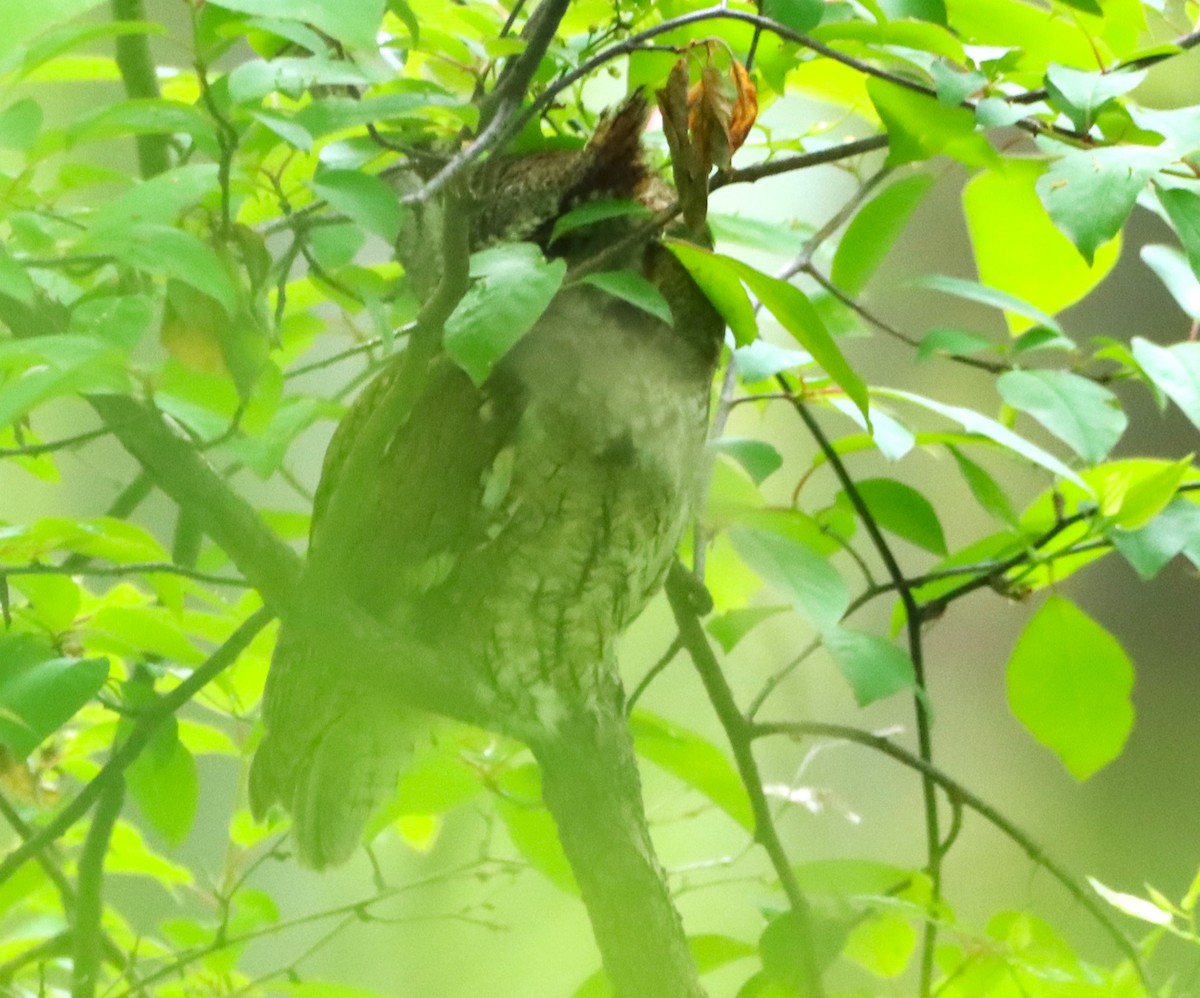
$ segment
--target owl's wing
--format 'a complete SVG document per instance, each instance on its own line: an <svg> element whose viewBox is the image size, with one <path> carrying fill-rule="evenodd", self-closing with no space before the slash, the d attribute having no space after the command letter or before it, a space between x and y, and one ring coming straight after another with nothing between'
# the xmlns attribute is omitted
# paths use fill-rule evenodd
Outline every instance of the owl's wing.
<svg viewBox="0 0 1200 998"><path fill-rule="evenodd" d="M341 482L346 454L373 409L382 402L396 369L385 370L351 407L330 444L316 501L305 589L313 620L287 622L281 630L264 695L263 719L266 731L250 770L250 803L259 819L277 802L292 814L294 835L301 860L316 869L341 863L353 853L373 812L392 797L409 743L406 706L391 691L378 664L358 657L352 644L339 648L327 633L316 634L323 594L348 595L379 618L393 617L443 579L466 548L477 543L486 526L480 518L490 470L503 446L514 398L489 398L446 359L431 367L426 389L378 457L379 475L368 492L352 498L363 505L344 536L331 536L323 514Z"/></svg>

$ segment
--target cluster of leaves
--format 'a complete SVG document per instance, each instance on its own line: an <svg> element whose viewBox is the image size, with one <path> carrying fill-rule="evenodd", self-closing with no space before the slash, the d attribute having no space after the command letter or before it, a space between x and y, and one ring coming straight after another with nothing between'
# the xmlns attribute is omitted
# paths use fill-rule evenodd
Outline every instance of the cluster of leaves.
<svg viewBox="0 0 1200 998"><path fill-rule="evenodd" d="M52 12L20 4L0 10L0 451L15 482L105 477L111 436L130 446L109 398L147 402L235 491L278 482L289 498L257 513L285 541L306 536L311 490L293 470L293 445L396 349L419 306L418 274L404 272L389 250L449 174L506 140L523 149L578 146L594 120L582 87L606 72L661 90L686 54L733 53L734 107L744 113L751 65L763 114L735 164L728 158L745 134L710 140L700 170L716 188L841 162L857 189L820 230L712 213L716 250L668 244L727 320L734 346L716 407L715 459L694 558L717 605L703 632L680 620L681 641L701 669L769 618L790 619L797 652L741 710L714 695L735 754L639 707L631 719L639 753L728 817L742 842L777 843L765 794L801 803L797 788L763 788L750 751L755 740L778 735L856 740L922 773L929 855L895 867L852 860L814 864L777 852L767 917L741 935L693 938L702 971L746 961L741 996L810 994L812 958L837 992L851 995L912 978L941 995L1146 994L1146 962L1164 932L1195 942L1195 886L1178 904L1081 886L1013 825L936 768L931 746L921 626L979 588L1021 597L1049 587L1012 654L1008 676L1013 713L1082 780L1118 756L1131 729L1133 666L1117 640L1056 588L1073 573L1115 551L1148 580L1179 555L1200 566L1200 475L1190 459L1111 458L1128 425L1113 385L1127 381L1200 426L1200 345L1074 336L1056 316L1107 278L1134 210L1155 213L1178 239L1141 253L1193 326L1200 320L1200 115L1141 105L1137 89L1152 71L1197 43L1195 3L1118 0L778 0L707 7L684 0L580 0L567 6L516 115L488 105L502 63L523 53L524 2L194 0L177 38L121 0L114 21L79 20L98 0L59 0ZM32 517L0 527L0 760L12 851L0 867L0 988L88 996L99 977L120 993L338 994L297 974L297 960L254 979L240 961L248 942L290 928L253 874L284 856L274 831L253 825L239 797L219 874L201 877L173 854L197 820L197 754L247 760L271 644L248 555L213 544L185 501L172 526L137 513L160 479L147 466L117 465L112 505L83 517ZM514 854L567 890L574 885L523 748L466 730L440 740L414 763L378 826L427 851L451 811L495 807L508 838L442 879L506 877ZM1110 970L1087 964L1053 928L1030 913L1000 912L981 933L955 921L940 871L964 807L992 822L1053 874L1119 940L1123 961ZM961 197L979 281L930 274L926 289L1003 314L1008 337L941 325L912 335L879 322L857 300L947 162L971 174ZM528 244L493 247L471 261L472 287L447 326L446 350L481 380L570 277ZM789 719L768 726L755 720L789 672L820 648L835 660L860 705L908 693L916 708L917 753L870 734ZM901 338L920 362L981 370L997 393L975 410L867 380L844 355L864 332ZM96 893L100 871L154 879L172 894L174 913L147 935ZM724 435L733 412L790 406L816 445L805 467L767 439ZM962 496L933 500L900 478L900 465L928 450L948 455L964 481ZM989 533L951 551L940 521L971 496L993 524ZM350 905L312 913L336 930L380 915L405 886L391 886ZM598 272L584 278L653 312L666 307L628 274ZM837 123L800 127L771 106L787 96L833 107ZM894 634L853 628L847 618L875 599L895 599ZM1112 908L1158 927L1135 949L1106 914ZM556 235L633 207L588 205L560 223ZM1011 471L1033 465L1044 477L1039 495L1018 497ZM112 82L128 94L75 111L80 97ZM147 41L186 55L155 74ZM110 160L136 145L142 180ZM503 127L470 147L459 141L489 120ZM137 807L101 818L122 786ZM820 477L835 482L831 502L808 500ZM948 836L940 829L939 793L956 818ZM677 132L697 130L678 99ZM314 371L338 371L336 393ZM599 976L578 994L603 993Z"/></svg>

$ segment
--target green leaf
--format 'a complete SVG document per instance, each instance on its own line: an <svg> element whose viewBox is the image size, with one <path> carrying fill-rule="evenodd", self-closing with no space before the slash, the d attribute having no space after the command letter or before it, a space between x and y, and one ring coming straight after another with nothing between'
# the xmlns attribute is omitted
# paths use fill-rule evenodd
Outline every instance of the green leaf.
<svg viewBox="0 0 1200 998"><path fill-rule="evenodd" d="M1050 65L1046 72L1046 88L1050 96L1050 103L1069 117L1077 130L1086 132L1090 129L1100 108L1112 100L1129 92L1143 82L1147 74L1143 71L1128 71L1113 73L1086 72L1057 65Z"/></svg>
<svg viewBox="0 0 1200 998"><path fill-rule="evenodd" d="M844 615L849 603L849 596L844 580L829 561L799 541L772 533L736 527L730 534L738 554L758 575L813 623L822 634L834 628Z"/></svg>
<svg viewBox="0 0 1200 998"><path fill-rule="evenodd" d="M1142 246L1140 253L1142 261L1155 272L1184 312L1195 321L1200 321L1200 281L1191 269L1187 258L1175 247L1158 244Z"/></svg>
<svg viewBox="0 0 1200 998"><path fill-rule="evenodd" d="M840 241L832 263L831 279L838 288L849 295L856 295L863 289L887 254L907 223L910 216L933 184L933 176L926 174L917 174L893 184L862 207L853 218Z"/></svg>
<svg viewBox="0 0 1200 998"><path fill-rule="evenodd" d="M198 777L194 757L178 738L177 726L173 718L161 726L146 747L126 772L126 779L132 796L151 825L172 845L178 845L185 839L195 820L198 800Z"/></svg>
<svg viewBox="0 0 1200 998"><path fill-rule="evenodd" d="M724 613L711 616L705 622L706 628L719 643L727 654L752 630L759 624L786 611L787 607L750 606L730 610Z"/></svg>
<svg viewBox="0 0 1200 998"><path fill-rule="evenodd" d="M1160 187L1156 191L1158 199L1175 229L1184 249L1194 275L1200 279L1200 194L1184 188L1167 189Z"/></svg>
<svg viewBox="0 0 1200 998"><path fill-rule="evenodd" d="M237 294L230 277L221 260L212 248L190 232L163 225L143 223L91 231L76 247L79 252L110 254L118 260L138 270L176 280L211 297L231 316L238 310Z"/></svg>
<svg viewBox="0 0 1200 998"><path fill-rule="evenodd" d="M49 647L30 635L0 635L0 741L9 747L17 758L25 758L47 737L56 731L100 690L108 676L109 662L102 658L81 659L57 657Z"/></svg>
<svg viewBox="0 0 1200 998"><path fill-rule="evenodd" d="M1024 317L1032 322L1061 334L1063 329L1054 317L1007 292L975 282L941 275L927 275L911 282L916 286L930 289L989 306ZM986 341L986 346L991 346L990 341Z"/></svg>
<svg viewBox="0 0 1200 998"><path fill-rule="evenodd" d="M381 178L353 170L324 170L312 183L313 190L336 210L364 229L374 233L390 244L395 242L400 230L403 218L403 210L394 190Z"/></svg>
<svg viewBox="0 0 1200 998"><path fill-rule="evenodd" d="M683 265L704 294L721 315L733 333L737 345L743 347L757 339L758 328L753 306L742 282L734 260L729 257L705 251L689 243L677 240L667 240L666 245Z"/></svg>
<svg viewBox="0 0 1200 998"><path fill-rule="evenodd" d="M846 957L862 966L876 976L885 979L894 979L905 971L916 949L918 938L917 931L908 920L896 914L882 913L865 919L851 930L844 949Z"/></svg>
<svg viewBox="0 0 1200 998"><path fill-rule="evenodd" d="M738 376L747 385L754 384L774 377L775 375L813 362L813 358L808 352L779 347L763 339L757 339L747 344L736 348L733 357Z"/></svg>
<svg viewBox="0 0 1200 998"><path fill-rule="evenodd" d="M869 396L865 383L847 362L809 299L800 289L786 281L760 272L739 261L732 261L738 274L763 305L798 342L807 350L826 373L846 394L869 421Z"/></svg>
<svg viewBox="0 0 1200 998"><path fill-rule="evenodd" d="M946 405L909 392L879 389L877 393L911 402L955 421L967 432L983 436L1007 450L1047 469L1055 474L1086 488L1083 481L1075 471L1048 452L1026 440L996 421L964 407Z"/></svg>
<svg viewBox="0 0 1200 998"><path fill-rule="evenodd" d="M17 50L28 43L30 39L72 19L98 5L102 0L46 0L37 4L10 3L0 4L0 57Z"/></svg>
<svg viewBox="0 0 1200 998"><path fill-rule="evenodd" d="M281 57L269 61L253 60L239 64L228 74L227 83L230 98L237 104L255 105L268 95L277 92L295 98L311 88L322 86L332 87L347 86L365 87L370 81L360 68L347 61L318 56L308 57Z"/></svg>
<svg viewBox="0 0 1200 998"><path fill-rule="evenodd" d="M1093 381L1065 371L1007 371L997 380L997 389L1007 404L1032 416L1047 430L1065 442L1088 463L1098 463L1107 456L1125 431L1128 421L1118 399L1106 389Z"/></svg>
<svg viewBox="0 0 1200 998"><path fill-rule="evenodd" d="M718 452L728 454L744 468L757 486L782 466L784 460L774 446L763 440L748 438L723 437L710 444Z"/></svg>
<svg viewBox="0 0 1200 998"><path fill-rule="evenodd" d="M636 201L612 199L604 199L585 202L562 215L556 220L550 238L551 244L565 234L613 218L624 218L632 216L645 218L650 215L649 209Z"/></svg>
<svg viewBox="0 0 1200 998"><path fill-rule="evenodd" d="M537 247L529 242L497 246L472 255L471 275L475 280L446 322L444 340L446 352L477 384L482 384L493 368L539 320L558 291L567 269L563 260L546 261Z"/></svg>
<svg viewBox="0 0 1200 998"><path fill-rule="evenodd" d="M1183 499L1174 499L1145 525L1133 530L1114 528L1107 535L1115 547L1144 581L1154 578L1169 561L1200 539L1200 505Z"/></svg>
<svg viewBox="0 0 1200 998"><path fill-rule="evenodd" d="M862 707L900 691L912 688L916 680L912 662L908 655L894 644L878 636L863 632L836 627L823 634L822 641L850 686L858 705Z"/></svg>
<svg viewBox="0 0 1200 998"><path fill-rule="evenodd" d="M971 179L964 188L963 205L980 279L985 285L1009 294L1037 309L1040 314L1055 314L1084 297L1105 278L1117 260L1120 249L1119 237L1099 247L1091 267L1048 217L1034 188L1043 168L1039 163L1025 160L1005 160L1003 170L986 171ZM1043 319L1019 315L1008 315L1010 331L1016 335L1037 324L1048 325ZM1021 247L1020 253L1013 253L1013 247Z"/></svg>
<svg viewBox="0 0 1200 998"><path fill-rule="evenodd" d="M385 0L291 0L283 7L275 0L208 0L215 6L242 13L267 17L281 17L281 9L288 18L311 25L334 38L352 47L373 48L385 8Z"/></svg>
<svg viewBox="0 0 1200 998"><path fill-rule="evenodd" d="M638 754L700 792L745 829L753 828L753 814L743 784L725 755L715 745L698 735L647 711L635 710L629 720Z"/></svg>
<svg viewBox="0 0 1200 998"><path fill-rule="evenodd" d="M797 32L805 33L820 23L824 9L823 0L763 0L761 11L762 15L776 21Z"/></svg>
<svg viewBox="0 0 1200 998"><path fill-rule="evenodd" d="M859 480L855 485L876 524L934 554L945 555L947 551L944 534L933 506L920 492L901 482L885 477ZM844 503L849 504L849 499L842 493Z"/></svg>
<svg viewBox="0 0 1200 998"><path fill-rule="evenodd" d="M218 182L218 166L204 163L180 166L144 181L140 181L122 193L100 204L87 219L92 228L100 230L142 223L169 225L175 222L180 214L217 190Z"/></svg>
<svg viewBox="0 0 1200 998"><path fill-rule="evenodd" d="M1088 882L1102 899L1114 908L1129 916L1157 926L1168 926L1173 924L1174 916L1172 912L1147 899L1111 889L1092 877L1088 877Z"/></svg>
<svg viewBox="0 0 1200 998"><path fill-rule="evenodd" d="M1174 402L1195 427L1200 428L1200 343L1185 342L1163 347L1141 337L1134 337L1131 344L1133 355L1148 379Z"/></svg>
<svg viewBox="0 0 1200 998"><path fill-rule="evenodd" d="M967 108L946 106L933 96L925 95L887 80L872 76L866 83L868 94L887 130L889 142L887 165L895 167L910 162L925 160L944 153L971 167L992 165L999 158L983 135L976 131L974 113Z"/></svg>
<svg viewBox="0 0 1200 998"><path fill-rule="evenodd" d="M1137 146L1114 146L1096 149L1073 150L1055 161L1036 183L1038 196L1056 226L1071 239L1090 266L1099 247L1114 238L1124 225L1148 179L1170 161L1170 155L1155 149Z"/></svg>
<svg viewBox="0 0 1200 998"><path fill-rule="evenodd" d="M23 266L0 249L0 296L6 296L26 305L32 305L36 296L36 289Z"/></svg>
<svg viewBox="0 0 1200 998"><path fill-rule="evenodd" d="M1009 661L1007 675L1008 698L1013 713L1037 740L1052 750L1077 780L1087 779L1119 755L1133 726L1134 712L1130 697L1134 679L1133 666L1118 642L1107 631L1062 596L1050 596L1026 625Z"/></svg>
<svg viewBox="0 0 1200 998"><path fill-rule="evenodd" d="M25 98L14 103L0 112L0 147L22 151L27 150L33 143L41 127L43 118L41 107L32 98Z"/></svg>
<svg viewBox="0 0 1200 998"><path fill-rule="evenodd" d="M149 296L137 294L115 296L101 295L85 298L72 310L68 333L98 340L107 339L124 351L129 351L138 344L149 329L155 317L155 304Z"/></svg>
<svg viewBox="0 0 1200 998"><path fill-rule="evenodd" d="M590 274L583 278L584 283L592 285L644 311L669 325L674 325L674 319L668 303L656 286L640 274L631 270L620 270Z"/></svg>
<svg viewBox="0 0 1200 998"><path fill-rule="evenodd" d="M503 794L497 798L497 809L517 849L535 869L566 893L578 895L578 887L566 856L562 849L554 821L542 803L540 772L536 765L530 764L506 770L499 778L499 787Z"/></svg>
<svg viewBox="0 0 1200 998"><path fill-rule="evenodd" d="M985 350L992 349L994 345L991 340L982 335L957 329L940 327L930 330L921 340L916 356L918 360L925 360L937 354L944 354L952 356L965 356Z"/></svg>
<svg viewBox="0 0 1200 998"><path fill-rule="evenodd" d="M989 472L964 454L959 448L952 445L948 448L955 459L960 471L970 490L983 509L999 521L1010 527L1016 527L1018 522L1015 511L1007 495Z"/></svg>
<svg viewBox="0 0 1200 998"><path fill-rule="evenodd" d="M808 916L802 924L795 912L788 911L771 919L760 938L759 950L764 972L771 982L783 988L779 996L802 996L807 994L804 985L808 972L799 940L805 935L809 936L806 942L813 952L818 969L822 971L834 961L844 946L848 932L850 921ZM775 992L765 990L764 995L774 998Z"/></svg>

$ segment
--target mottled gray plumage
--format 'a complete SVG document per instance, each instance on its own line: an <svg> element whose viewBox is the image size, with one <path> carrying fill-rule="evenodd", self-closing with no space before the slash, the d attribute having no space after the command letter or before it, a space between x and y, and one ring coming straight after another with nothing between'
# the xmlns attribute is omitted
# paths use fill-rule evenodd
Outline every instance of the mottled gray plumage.
<svg viewBox="0 0 1200 998"><path fill-rule="evenodd" d="M656 285L672 306L673 326L591 286L577 285L561 292L540 320L479 388L444 356L435 359L411 411L377 456L377 476L353 498L359 506L354 523L334 537L324 527L323 510L343 483L340 471L348 447L400 368L381 376L358 400L331 441L314 514L308 583L316 607L323 592L344 592L427 647L446 649L442 669L477 668L498 715L520 716L526 730L552 732L568 718L620 708L621 691L614 664L615 641L661 584L686 520L704 441L710 384L724 325L671 254L655 243L635 243L610 267L631 266ZM283 627L263 706L266 734L252 766L250 799L257 815L278 801L292 814L300 857L316 868L340 862L354 850L373 811L393 794L405 747L403 703L348 646L338 662L316 653L300 627ZM584 150L493 162L473 183L493 193L476 211L472 231L475 245L506 237L537 238L561 213L588 196L633 197L646 190L649 177L637 146L647 109L636 97L609 118ZM629 230L619 221L569 245L569 264Z"/></svg>

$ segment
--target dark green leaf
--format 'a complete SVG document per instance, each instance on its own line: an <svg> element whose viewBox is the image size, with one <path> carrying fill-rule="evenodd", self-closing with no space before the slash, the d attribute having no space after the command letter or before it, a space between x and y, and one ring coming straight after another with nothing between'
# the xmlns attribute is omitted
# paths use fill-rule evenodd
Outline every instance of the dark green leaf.
<svg viewBox="0 0 1200 998"><path fill-rule="evenodd" d="M1077 780L1085 780L1119 755L1132 728L1134 713L1130 698L1134 680L1133 666L1118 642L1103 628L1062 596L1051 595L1027 624L1008 663L1007 687L1011 710L1039 741L1053 751Z"/></svg>
<svg viewBox="0 0 1200 998"><path fill-rule="evenodd" d="M776 21L797 32L805 33L820 23L824 9L823 0L763 0L761 11L763 15Z"/></svg>
<svg viewBox="0 0 1200 998"><path fill-rule="evenodd" d="M586 202L562 215L555 222L550 239L552 243L568 232L614 218L626 218L632 216L645 218L650 215L649 209L637 202L626 200L599 200Z"/></svg>
<svg viewBox="0 0 1200 998"><path fill-rule="evenodd" d="M997 380L997 388L1007 404L1031 415L1047 430L1065 442L1088 463L1097 463L1106 457L1125 431L1128 421L1117 398L1108 390L1092 381L1066 371L1042 370L1038 371L1008 371Z"/></svg>
<svg viewBox="0 0 1200 998"><path fill-rule="evenodd" d="M1014 509L1007 495L991 474L964 454L956 447L950 445L949 450L955 459L960 471L970 490L982 507L995 518L1011 527L1016 527L1018 520Z"/></svg>
<svg viewBox="0 0 1200 998"><path fill-rule="evenodd" d="M923 495L908 485L892 479L874 478L858 481L856 486L872 517L880 526L924 549L939 555L945 555L947 550L943 531L933 506Z"/></svg>
<svg viewBox="0 0 1200 998"><path fill-rule="evenodd" d="M29 755L40 742L56 731L99 691L108 676L109 661L102 658L80 659L57 657L51 649L30 635L0 635L0 739L19 759Z"/></svg>
<svg viewBox="0 0 1200 998"><path fill-rule="evenodd" d="M857 295L870 279L904 228L910 216L932 185L933 177L927 174L917 174L893 184L862 207L852 220L838 245L830 276L839 289L850 295Z"/></svg>
<svg viewBox="0 0 1200 998"><path fill-rule="evenodd" d="M394 243L399 233L403 217L403 210L395 192L387 183L378 177L351 170L325 170L312 183L313 190L336 210L364 229L374 233L390 244Z"/></svg>
<svg viewBox="0 0 1200 998"><path fill-rule="evenodd" d="M753 307L744 287L735 261L731 258L705 251L689 243L669 239L667 246L688 271L693 279L724 319L731 330L738 345L744 346L756 340L759 332Z"/></svg>
<svg viewBox="0 0 1200 998"><path fill-rule="evenodd" d="M563 260L546 261L537 247L527 242L493 247L473 255L471 265L472 284L447 321L444 340L446 352L477 384L482 384L493 368L538 321L558 291L567 269Z"/></svg>
<svg viewBox="0 0 1200 998"><path fill-rule="evenodd" d="M915 678L912 662L908 655L894 644L880 637L867 633L835 627L823 634L822 641L853 691L855 699L860 707L913 687Z"/></svg>
<svg viewBox="0 0 1200 998"><path fill-rule="evenodd" d="M670 306L657 287L639 273L631 270L620 270L590 274L583 278L584 282L592 285L644 311L669 325L673 325L674 321Z"/></svg>

